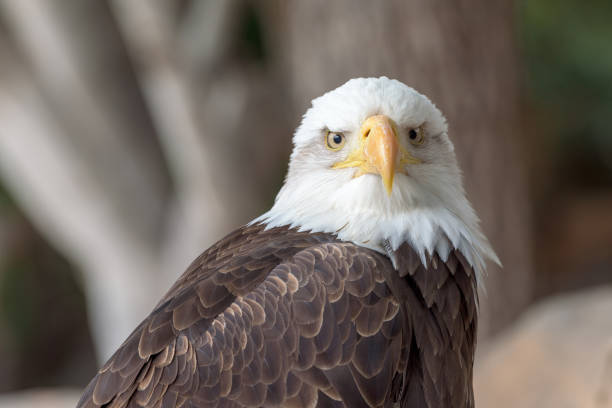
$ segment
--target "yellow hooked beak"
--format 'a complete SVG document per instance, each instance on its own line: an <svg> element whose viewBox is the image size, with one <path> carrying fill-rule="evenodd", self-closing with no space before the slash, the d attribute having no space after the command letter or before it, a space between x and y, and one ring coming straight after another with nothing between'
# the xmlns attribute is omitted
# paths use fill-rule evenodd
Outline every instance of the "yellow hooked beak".
<svg viewBox="0 0 612 408"><path fill-rule="evenodd" d="M379 174L389 196L392 191L394 176L397 170L403 172L405 164L416 164L421 162L400 145L395 125L391 119L384 115L375 115L366 119L361 127L359 135L359 144L356 149L350 152L346 160L336 163L331 167L336 169L354 167L358 169L354 176L355 177L370 173Z"/></svg>

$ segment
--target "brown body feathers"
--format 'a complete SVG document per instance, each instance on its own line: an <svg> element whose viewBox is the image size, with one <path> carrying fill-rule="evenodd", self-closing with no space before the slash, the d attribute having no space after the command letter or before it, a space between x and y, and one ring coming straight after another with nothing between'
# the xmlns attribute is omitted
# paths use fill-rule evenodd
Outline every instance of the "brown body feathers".
<svg viewBox="0 0 612 408"><path fill-rule="evenodd" d="M397 271L386 256L354 244L337 240L333 235L306 233L284 228L265 229L261 224L239 228L198 257L146 319L140 324L90 382L79 403L79 407L250 407L272 406L293 407L473 407L472 374L477 312L474 274L465 259L455 250L444 263L435 254L424 267L407 243L395 252Z"/></svg>

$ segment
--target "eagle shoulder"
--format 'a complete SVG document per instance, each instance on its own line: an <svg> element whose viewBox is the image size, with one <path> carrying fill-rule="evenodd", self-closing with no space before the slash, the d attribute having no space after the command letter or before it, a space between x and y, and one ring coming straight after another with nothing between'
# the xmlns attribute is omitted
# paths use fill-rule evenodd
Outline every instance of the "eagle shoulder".
<svg viewBox="0 0 612 408"><path fill-rule="evenodd" d="M77 406L102 406L111 402L113 406L125 406L135 393L144 394L150 390L144 385L157 385L153 377L147 377L154 359L160 365L166 352L170 361L180 361L179 368L184 368L189 358L176 353L176 345L185 346L184 340L198 337L207 330L217 316L232 304L236 296L245 294L262 281L269 272L283 260L306 247L329 238L321 234L307 234L284 228L265 229L263 225L252 225L239 228L218 242L195 259L185 272L162 298L150 315L133 331L87 386ZM172 374L175 366L169 366L168 371Z"/></svg>

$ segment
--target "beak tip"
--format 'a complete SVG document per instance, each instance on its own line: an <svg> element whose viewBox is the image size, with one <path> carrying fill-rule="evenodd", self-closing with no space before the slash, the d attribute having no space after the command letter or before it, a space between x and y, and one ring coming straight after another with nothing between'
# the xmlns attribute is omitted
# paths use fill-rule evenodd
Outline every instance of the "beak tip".
<svg viewBox="0 0 612 408"><path fill-rule="evenodd" d="M383 182L385 190L386 190L388 196L391 196L393 187L393 182L392 180L388 182Z"/></svg>

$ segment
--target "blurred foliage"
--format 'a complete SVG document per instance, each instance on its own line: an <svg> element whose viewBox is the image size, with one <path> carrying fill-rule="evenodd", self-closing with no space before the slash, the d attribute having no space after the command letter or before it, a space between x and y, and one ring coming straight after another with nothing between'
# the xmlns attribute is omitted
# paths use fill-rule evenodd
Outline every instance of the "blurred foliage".
<svg viewBox="0 0 612 408"><path fill-rule="evenodd" d="M575 0L558 1L554 0L525 0L520 5L519 22L527 80L526 89L530 103L540 121L545 120L552 128L548 135L553 139L549 141L557 166L557 175L575 187L608 187L612 185L612 122L609 117L612 110L612 22L612 3L608 0L593 0L586 2Z"/></svg>
<svg viewBox="0 0 612 408"><path fill-rule="evenodd" d="M14 207L14 204L10 198L10 197L4 188L0 185L0 211L7 211Z"/></svg>
<svg viewBox="0 0 612 408"><path fill-rule="evenodd" d="M240 46L245 54L256 60L263 61L268 57L264 41L264 36L261 19L253 5L248 4L246 8L240 25L241 31L239 38Z"/></svg>
<svg viewBox="0 0 612 408"><path fill-rule="evenodd" d="M0 317L0 345L3 364L0 364L0 391L36 386L49 386L67 384L81 384L85 381L84 370L91 371L96 365L87 323L85 298L72 267L37 234L0 185L0 219L3 241L0 246ZM85 357L85 361L76 361Z"/></svg>

